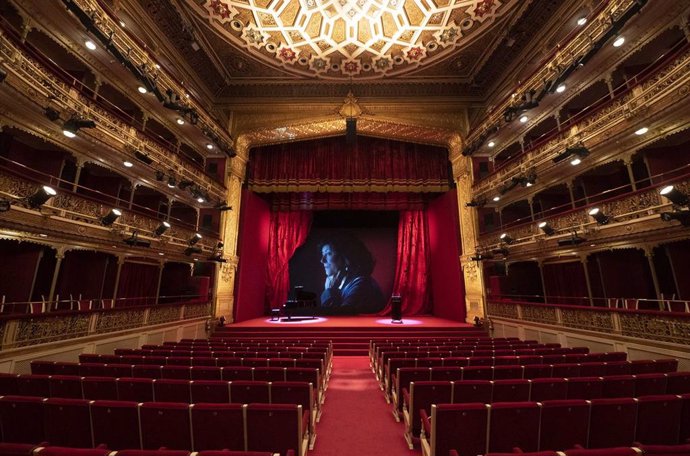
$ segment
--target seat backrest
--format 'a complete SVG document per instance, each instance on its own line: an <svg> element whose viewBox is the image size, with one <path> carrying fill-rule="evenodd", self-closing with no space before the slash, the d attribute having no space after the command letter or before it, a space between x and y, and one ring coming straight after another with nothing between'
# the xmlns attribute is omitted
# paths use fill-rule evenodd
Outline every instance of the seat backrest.
<svg viewBox="0 0 690 456"><path fill-rule="evenodd" d="M191 426L194 446L193 451L199 451L221 449L241 451L245 449L244 432L244 413L242 404L227 404L199 403L191 406Z"/></svg>
<svg viewBox="0 0 690 456"><path fill-rule="evenodd" d="M632 398L603 398L591 400L589 443L589 448L601 448L627 446L632 445L635 435L635 430L637 415L637 402Z"/></svg>
<svg viewBox="0 0 690 456"><path fill-rule="evenodd" d="M567 399L568 384L566 379L562 378L540 378L536 379L530 380L530 401L539 402L549 400L563 400Z"/></svg>
<svg viewBox="0 0 690 456"><path fill-rule="evenodd" d="M589 424L590 405L587 400L552 400L542 402L540 422L540 440L539 449L544 450L561 450L578 446L587 447Z"/></svg>
<svg viewBox="0 0 690 456"><path fill-rule="evenodd" d="M50 397L61 398L83 399L82 382L82 378L78 376L54 375L49 378Z"/></svg>
<svg viewBox="0 0 690 456"><path fill-rule="evenodd" d="M140 430L137 403L128 401L116 401L96 400L91 405L92 425L95 445L105 445L112 450L141 448Z"/></svg>
<svg viewBox="0 0 690 456"><path fill-rule="evenodd" d="M153 381L154 400L158 402L174 402L191 403L191 387L190 389L191 380L175 379L159 379Z"/></svg>
<svg viewBox="0 0 690 456"><path fill-rule="evenodd" d="M463 380L454 382L453 404L472 403L480 402L484 404L491 403L492 399L493 387L491 380Z"/></svg>
<svg viewBox="0 0 690 456"><path fill-rule="evenodd" d="M33 443L37 444L45 441L44 399L39 397L21 396L4 396L0 398L0 424L2 428L4 442L17 443Z"/></svg>
<svg viewBox="0 0 690 456"><path fill-rule="evenodd" d="M245 404L250 403L269 403L270 399L270 383L266 381L244 381L240 380L230 382L230 401L233 403L241 403Z"/></svg>
<svg viewBox="0 0 690 456"><path fill-rule="evenodd" d="M46 438L53 445L83 448L93 447L91 423L90 405L90 401L81 399L50 398L45 401L45 420Z"/></svg>
<svg viewBox="0 0 690 456"><path fill-rule="evenodd" d="M420 382L410 382L410 398L411 402L408 406L408 412L411 418L412 429L411 429L413 436L419 436L421 423L420 418L420 410L423 409L429 414L431 413L431 404L449 404L453 402L453 383L449 381L420 381Z"/></svg>
<svg viewBox="0 0 690 456"><path fill-rule="evenodd" d="M539 444L539 434L540 404L532 402L507 402L491 404L489 412L489 427L488 452L510 452L514 448L519 448L523 451L537 451Z"/></svg>
<svg viewBox="0 0 690 456"><path fill-rule="evenodd" d="M680 397L675 395L658 395L654 396L646 396L638 398L637 421L635 441L647 444L674 445L680 443L679 440L683 403Z"/></svg>
<svg viewBox="0 0 690 456"><path fill-rule="evenodd" d="M492 381L493 387L491 403L500 402L516 402L529 401L530 389L530 385L529 380L517 379L509 379L505 380L496 380Z"/></svg>
<svg viewBox="0 0 690 456"><path fill-rule="evenodd" d="M82 380L82 390L84 399L95 400L118 400L117 387L116 379L112 377L84 377Z"/></svg>
<svg viewBox="0 0 690 456"><path fill-rule="evenodd" d="M591 399L603 397L604 381L602 377L576 377L567 379L568 390L567 397L569 399Z"/></svg>
<svg viewBox="0 0 690 456"><path fill-rule="evenodd" d="M484 404L470 403L472 404L440 404L432 405L431 418L431 456L447 456L451 449L457 449L460 456L473 456L486 453L487 449L487 442L489 406Z"/></svg>
<svg viewBox="0 0 690 456"><path fill-rule="evenodd" d="M163 447L176 450L188 450L192 448L189 404L155 402L139 404L139 417L141 429L143 449L157 449Z"/></svg>
<svg viewBox="0 0 690 456"><path fill-rule="evenodd" d="M123 377L116 380L117 386L117 391L119 400L141 402L148 402L153 401L154 396L153 387L153 383L154 379Z"/></svg>
<svg viewBox="0 0 690 456"><path fill-rule="evenodd" d="M651 373L649 374L639 374L633 376L634 382L634 397L653 395L659 395L666 394L667 388L667 374L663 373Z"/></svg>
<svg viewBox="0 0 690 456"><path fill-rule="evenodd" d="M303 411L301 406L293 404L249 404L245 406L246 443L248 451L272 451L285 456L289 450L293 450L297 454L302 454L301 447L305 430L303 423Z"/></svg>

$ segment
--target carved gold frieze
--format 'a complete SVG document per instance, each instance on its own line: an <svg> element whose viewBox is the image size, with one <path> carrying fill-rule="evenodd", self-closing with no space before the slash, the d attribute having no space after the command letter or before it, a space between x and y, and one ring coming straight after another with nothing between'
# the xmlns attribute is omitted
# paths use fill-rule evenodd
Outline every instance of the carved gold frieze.
<svg viewBox="0 0 690 456"><path fill-rule="evenodd" d="M87 336L89 323L89 314L68 314L52 316L22 319L18 321L16 337L13 346L18 347L46 343L58 340Z"/></svg>
<svg viewBox="0 0 690 456"><path fill-rule="evenodd" d="M201 303L199 304L191 304L185 305L184 312L184 318L186 319L203 317L210 316L211 312L210 305L207 303Z"/></svg>
<svg viewBox="0 0 690 456"><path fill-rule="evenodd" d="M556 308L545 306L524 306L521 308L522 312L522 319L535 322L554 324L558 321L557 315Z"/></svg>
<svg viewBox="0 0 690 456"><path fill-rule="evenodd" d="M519 319L518 309L517 305L513 304L496 302L494 301L490 301L487 303L487 307L488 315L491 316L502 317L514 319Z"/></svg>
<svg viewBox="0 0 690 456"><path fill-rule="evenodd" d="M690 320L686 318L674 318L655 315L621 313L620 318L621 326L623 335L639 338L658 340L686 345L690 345Z"/></svg>
<svg viewBox="0 0 690 456"><path fill-rule="evenodd" d="M567 327L605 332L612 332L614 328L612 318L612 312L603 311L572 309L561 307L563 325Z"/></svg>
<svg viewBox="0 0 690 456"><path fill-rule="evenodd" d="M144 320L146 313L146 309L133 309L129 310L116 310L108 312L104 312L99 315L96 326L96 333L105 333L128 329L136 328L144 325Z"/></svg>
<svg viewBox="0 0 690 456"><path fill-rule="evenodd" d="M160 307L150 307L147 323L151 325L165 323L172 321L180 320L180 314L181 310L179 306L164 306Z"/></svg>

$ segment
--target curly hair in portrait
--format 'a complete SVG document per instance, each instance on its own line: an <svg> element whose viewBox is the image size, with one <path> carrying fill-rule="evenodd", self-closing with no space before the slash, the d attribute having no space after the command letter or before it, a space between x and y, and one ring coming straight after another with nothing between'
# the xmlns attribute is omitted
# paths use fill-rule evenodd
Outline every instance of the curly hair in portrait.
<svg viewBox="0 0 690 456"><path fill-rule="evenodd" d="M367 276L372 274L375 266L375 260L366 245L358 238L352 234L348 233L343 233L323 240L318 246L319 252L327 244L341 258L349 274Z"/></svg>

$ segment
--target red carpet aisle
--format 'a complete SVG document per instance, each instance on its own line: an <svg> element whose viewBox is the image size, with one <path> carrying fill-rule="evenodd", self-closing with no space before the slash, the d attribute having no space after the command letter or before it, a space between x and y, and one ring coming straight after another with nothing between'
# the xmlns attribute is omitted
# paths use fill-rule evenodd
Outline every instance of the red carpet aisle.
<svg viewBox="0 0 690 456"><path fill-rule="evenodd" d="M410 451L403 436L403 423L395 423L391 410L391 405L386 403L382 392L379 388L375 377L369 366L369 357L357 356L334 356L333 361L333 369L329 383L321 421L316 425L317 438L315 449L308 453L313 456L420 456L422 450Z"/></svg>

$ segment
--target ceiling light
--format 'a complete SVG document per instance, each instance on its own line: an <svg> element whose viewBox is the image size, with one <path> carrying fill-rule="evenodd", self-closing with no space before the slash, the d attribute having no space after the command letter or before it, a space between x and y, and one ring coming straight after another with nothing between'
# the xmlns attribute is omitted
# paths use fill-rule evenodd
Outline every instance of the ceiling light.
<svg viewBox="0 0 690 456"><path fill-rule="evenodd" d="M213 144L209 143L207 145L206 143L206 148L209 150L213 150L214 147Z"/></svg>
<svg viewBox="0 0 690 456"><path fill-rule="evenodd" d="M571 165L576 166L580 164L581 162L581 160L578 156L578 158L574 158L570 163Z"/></svg>
<svg viewBox="0 0 690 456"><path fill-rule="evenodd" d="M533 183L529 182L527 182L525 186L528 187L529 187L533 186Z"/></svg>
<svg viewBox="0 0 690 456"><path fill-rule="evenodd" d="M566 86L565 84L560 84L556 89L556 91L557 93L561 93L565 91L566 90Z"/></svg>
<svg viewBox="0 0 690 456"><path fill-rule="evenodd" d="M488 144L489 149L490 148L493 148L495 146L495 142L494 141L490 141Z"/></svg>
<svg viewBox="0 0 690 456"><path fill-rule="evenodd" d="M88 40L86 41L85 42L85 46L90 50L96 50L97 46L96 45L93 41L89 40Z"/></svg>
<svg viewBox="0 0 690 456"><path fill-rule="evenodd" d="M524 115L520 117L519 121L522 123L526 123L528 121L528 117L525 115Z"/></svg>
<svg viewBox="0 0 690 456"><path fill-rule="evenodd" d="M498 202L500 199L500 197L499 196L495 196L494 198L493 196L493 200L494 202Z"/></svg>
<svg viewBox="0 0 690 456"><path fill-rule="evenodd" d="M586 17L582 17L578 19L577 22L578 25L581 26L585 25L587 23L587 19Z"/></svg>
<svg viewBox="0 0 690 456"><path fill-rule="evenodd" d="M125 167L129 168L133 167L133 163L129 161L124 161L123 164Z"/></svg>
<svg viewBox="0 0 690 456"><path fill-rule="evenodd" d="M613 43L614 48L615 47L619 47L623 45L625 41L625 39L623 36L619 36Z"/></svg>
<svg viewBox="0 0 690 456"><path fill-rule="evenodd" d="M57 194L53 188L49 186L42 186L32 195L27 198L27 201L30 208L35 209L41 206L46 203L49 199Z"/></svg>
<svg viewBox="0 0 690 456"><path fill-rule="evenodd" d="M176 122L178 123L176 124L183 125L185 123L183 119L181 118L177 118Z"/></svg>
<svg viewBox="0 0 690 456"><path fill-rule="evenodd" d="M109 226L113 224L121 215L121 211L117 209L111 209L109 213L102 218L101 221L102 225L107 226Z"/></svg>
<svg viewBox="0 0 690 456"><path fill-rule="evenodd" d="M162 256L166 255L162 252L157 253L161 256Z"/></svg>
<svg viewBox="0 0 690 456"><path fill-rule="evenodd" d="M74 132L67 130L63 130L63 134L67 137L69 138L73 138L77 136L76 135Z"/></svg>
<svg viewBox="0 0 690 456"><path fill-rule="evenodd" d="M146 87L140 85L137 90L142 94L145 94L149 91L146 88Z"/></svg>
<svg viewBox="0 0 690 456"><path fill-rule="evenodd" d="M635 134L638 135L643 135L649 131L650 130L646 127L643 127L635 131Z"/></svg>

